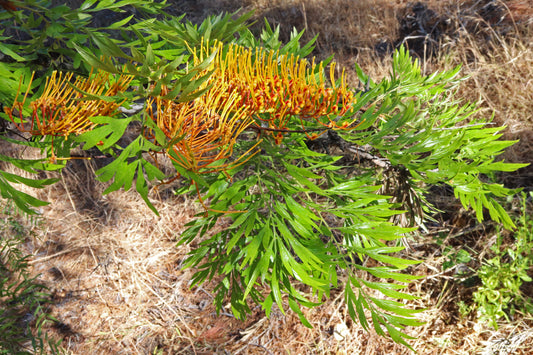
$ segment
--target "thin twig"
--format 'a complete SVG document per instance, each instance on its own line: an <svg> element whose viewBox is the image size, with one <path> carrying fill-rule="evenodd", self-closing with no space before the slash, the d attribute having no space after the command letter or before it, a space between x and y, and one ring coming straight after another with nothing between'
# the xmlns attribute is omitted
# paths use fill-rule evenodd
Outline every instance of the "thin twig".
<svg viewBox="0 0 533 355"><path fill-rule="evenodd" d="M74 248L66 250L61 251L55 254L47 256L37 259L29 261L28 264L32 265L33 264L51 259L76 250L81 249L81 248L77 247L79 248Z"/></svg>

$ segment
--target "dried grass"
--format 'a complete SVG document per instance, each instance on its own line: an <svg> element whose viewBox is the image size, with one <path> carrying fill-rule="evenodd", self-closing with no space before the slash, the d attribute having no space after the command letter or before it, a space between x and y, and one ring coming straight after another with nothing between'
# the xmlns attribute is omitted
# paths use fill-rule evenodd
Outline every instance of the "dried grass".
<svg viewBox="0 0 533 355"><path fill-rule="evenodd" d="M190 289L191 271L180 269L190 246L176 247L176 238L194 214L197 206L190 200L166 196L164 190L154 203L162 216L156 217L135 193L120 191L101 197L104 186L93 180L94 163L80 160L70 162L59 183L37 194L52 203L42 209L44 224L37 239L27 243L35 273L49 286L53 295L51 311L59 322L48 330L63 340L63 347L69 354L223 354L409 354L408 350L370 332L350 320L342 303L342 292L320 307L304 312L314 329L306 329L293 313L283 314L276 309L269 320L258 310L246 321L235 320L228 310L217 316L212 305L212 284ZM480 115L494 115L497 122L508 126L507 136L524 140L506 154L507 160L533 162L533 46L527 1L504 2L511 20L506 20L509 31L504 33L484 20L485 32L474 34L464 30L442 42L443 51L435 58L429 58L423 63L425 71L442 70L462 63L462 74L471 76L460 88L460 95L467 100L479 102L481 108ZM272 24L281 24L282 36L288 36L292 26L307 29L307 38L320 34L315 55L321 59L335 52L337 61L351 69L355 60L376 80L387 75L391 56L380 56L375 50L376 43L396 41L398 34L398 16L402 16L407 1L366 0L362 1L275 0L218 1L204 0L199 2L176 1L174 11L193 11L192 18L197 20L211 12L255 9L258 20L266 16ZM428 260L410 271L415 274L428 276L410 285L409 291L422 297L409 303L411 307L428 309L419 315L426 325L405 330L415 338L411 345L421 354L527 354L533 347L533 330L530 319L522 318L510 323L502 323L497 332L476 322L472 315L462 317L458 309L458 302L471 296L472 289L457 282L452 270L441 272L443 259L440 248L430 234L411 243L411 255ZM493 234L490 229L462 234L459 241L457 230L466 226L465 214L456 214L443 222L440 232L448 234L447 245L467 242L481 254L469 266L477 268ZM449 16L459 24L463 20L456 15L476 2L432 1L426 2L435 12ZM527 170L512 178L531 188L533 179ZM358 85L353 72L348 72L354 86Z"/></svg>
<svg viewBox="0 0 533 355"><path fill-rule="evenodd" d="M54 296L53 314L61 324L68 325L68 330L56 325L56 330L75 346L68 348L75 353L146 353L156 346L154 337L174 336L173 331L190 337L192 331L184 319L187 315L187 303L182 301L182 290L187 290L186 279L175 282L182 273L179 268L185 250L176 250L174 238L191 216L191 211L183 201L170 205L156 204L161 212L161 218L157 218L135 194L118 192L102 198L93 204L92 209L87 208L83 197L94 191L84 191L84 185L79 183L79 176L84 176L88 172L82 169L63 177L62 184L49 191L49 199L55 201L43 214L48 226L34 247L35 269L52 288Z"/></svg>

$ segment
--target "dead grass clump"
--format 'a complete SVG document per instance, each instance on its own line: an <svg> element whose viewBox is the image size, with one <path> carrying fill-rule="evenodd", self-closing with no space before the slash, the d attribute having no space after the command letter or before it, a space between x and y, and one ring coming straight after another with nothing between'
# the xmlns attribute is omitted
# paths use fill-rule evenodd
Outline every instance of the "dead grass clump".
<svg viewBox="0 0 533 355"><path fill-rule="evenodd" d="M64 184L54 186L48 194L55 202L44 210L43 216L47 221L46 228L32 247L34 256L32 263L36 273L41 273L41 280L49 287L53 295L53 304L51 311L58 321L51 332L64 339L64 343L72 353L147 353L157 347L155 339L191 334L187 321L182 320L189 311L181 293L187 291L187 278L181 279L180 261L187 250L176 251L174 238L191 216L191 209L180 203L173 206L157 204L162 216L158 219L135 194L119 192L101 198L106 202L107 213L104 219L98 211L100 203L94 205L92 211L78 209L76 188L79 176L66 171L63 177Z"/></svg>
<svg viewBox="0 0 533 355"><path fill-rule="evenodd" d="M513 22L509 30L503 33L492 27L486 27L485 32L488 37L482 39L463 30L457 38L447 43L447 53L441 56L440 61L444 67L462 65L462 75L466 75L470 78L463 82L458 93L465 101L476 102L480 110L477 116L488 117L494 116L494 123L506 127L504 138L512 140L520 140L517 144L507 149L503 157L507 162L533 162L533 149L531 145L533 132L533 87L533 43L531 39L533 32L531 24L518 26ZM531 166L501 177L509 187L527 187L531 189L533 170ZM533 16L533 10L529 11Z"/></svg>

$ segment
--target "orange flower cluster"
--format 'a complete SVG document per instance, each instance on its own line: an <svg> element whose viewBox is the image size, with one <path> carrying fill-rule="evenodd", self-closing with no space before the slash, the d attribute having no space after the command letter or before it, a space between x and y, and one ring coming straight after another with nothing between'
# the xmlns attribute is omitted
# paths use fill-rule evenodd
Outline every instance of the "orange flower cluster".
<svg viewBox="0 0 533 355"><path fill-rule="evenodd" d="M179 103L159 97L149 100L147 107L147 113L172 144L168 149L171 159L187 170L197 173L205 173L225 170L243 163L249 159L255 146L230 163L229 159L233 153L233 148L239 135L252 124L259 124L254 118L265 121L275 134L276 143L280 143L290 117L297 116L302 120L313 119L328 128L346 129L350 124L337 125L335 118L344 115L354 104L354 93L347 89L344 74L339 81L340 86L328 89L321 65L311 64L294 56L281 55L277 52L260 49L253 50L230 44L226 51L221 42L210 48L202 46L199 51L194 52L194 64L198 65L207 57L216 51L216 55L210 67L198 75L212 71L211 77L200 89L210 86L205 94L190 102ZM330 69L330 81L334 84L334 64ZM161 96L167 95L167 89L163 88ZM152 133L147 132L147 137L151 138Z"/></svg>
<svg viewBox="0 0 533 355"><path fill-rule="evenodd" d="M279 144L282 138L282 131L286 129L289 119L293 116L297 116L304 127L304 120L312 119L325 127L333 129L347 129L351 125L346 122L341 125L337 124L335 119L349 111L355 102L354 93L347 88L344 72L341 76L338 86L331 88L327 87L326 79L323 73L322 62L318 65L313 61L310 66L307 61L294 56L282 55L275 51L258 48L254 50L231 44L225 51L221 42L210 48L201 48L198 56L195 52L195 64L199 64L206 56L217 51L212 67L215 71L211 81L227 83L228 93L236 92L240 96L236 107L243 107L252 115L256 114L259 119L268 123L268 127L277 131L276 140ZM335 67L334 62L330 67L330 82L335 85L334 71Z"/></svg>
<svg viewBox="0 0 533 355"><path fill-rule="evenodd" d="M147 110L148 116L155 122L172 144L168 149L172 149L169 155L175 162L187 170L197 173L206 173L225 170L243 163L248 159L244 159L255 146L234 161L221 163L232 156L237 137L252 123L252 119L246 110L237 107L237 94L225 95L228 91L226 84L219 82L204 94L191 102L179 103L157 97L148 101Z"/></svg>
<svg viewBox="0 0 533 355"><path fill-rule="evenodd" d="M19 131L29 132L33 135L39 135L62 136L67 137L71 134L78 135L93 128L93 124L89 119L95 116L112 116L121 103L90 98L93 96L103 96L110 97L126 90L132 78L131 76L120 76L114 83L110 84L110 74L98 70L95 76L91 73L89 78L76 78L75 82L71 85L72 73L65 74L54 72L47 80L43 94L37 99L31 102L32 116L29 128L23 117L23 107L28 93L27 91L22 101L18 101L18 95L12 108L4 108L6 112ZM19 112L19 120L13 117L15 109Z"/></svg>
<svg viewBox="0 0 533 355"><path fill-rule="evenodd" d="M167 154L179 165L185 169L197 173L223 171L243 163L251 156L256 145L235 159L231 159L238 135L253 124L273 134L276 142L280 143L288 130L289 119L299 119L303 130L310 138L316 138L317 134L308 135L306 122L312 120L329 129L352 129L351 123L338 124L337 120L353 107L355 100L353 92L347 88L344 72L335 82L335 64L330 65L329 80L333 87L328 87L326 76L323 72L323 64L310 63L304 59L261 48L251 49L232 44L225 46L220 42L211 47L202 45L198 51L193 51L194 65L202 63L206 57L216 53L210 67L198 75L201 76L212 71L212 76L198 90L208 88L205 94L189 102L181 103L163 97L169 93L164 86L159 97L147 99L146 114L168 138ZM19 130L29 132L34 135L68 136L72 134L80 134L93 128L90 117L114 115L120 103L98 99L99 96L114 96L127 89L133 77L122 75L115 80L107 73L100 71L86 79L79 78L71 85L72 74L53 73L47 80L42 96L31 103L32 117L27 123L23 118L23 108L28 91L21 102L16 99L14 105L6 111ZM13 117L16 108L19 112L20 120ZM153 138L151 130L144 133L148 138Z"/></svg>

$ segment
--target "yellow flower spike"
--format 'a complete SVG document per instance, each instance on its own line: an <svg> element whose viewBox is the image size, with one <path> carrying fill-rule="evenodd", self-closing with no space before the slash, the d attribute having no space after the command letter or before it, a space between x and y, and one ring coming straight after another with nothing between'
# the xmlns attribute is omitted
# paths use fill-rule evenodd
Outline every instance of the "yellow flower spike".
<svg viewBox="0 0 533 355"><path fill-rule="evenodd" d="M335 63L330 64L329 79L332 87L327 86L322 62L316 63L314 58L310 64L307 60L291 55L282 55L278 52L261 48L250 49L232 43L225 48L219 41L212 46L202 43L199 51L192 51L195 65L200 64L204 57L216 52L212 67L214 71L208 83L215 86L210 90L228 90L219 102L227 102L230 95L237 92L235 107L244 108L249 115L267 123L271 134L277 130L283 131L291 118L295 116L306 121L313 120L327 128L338 129L346 129L344 124L338 126L335 120L346 113L354 105L354 94L347 88L344 70L336 83L335 78ZM278 133L275 138L279 142L281 138ZM302 121L302 129L306 129Z"/></svg>
<svg viewBox="0 0 533 355"><path fill-rule="evenodd" d="M22 102L18 102L18 93L12 108L6 111L19 130L33 135L68 136L72 134L80 134L92 128L93 124L89 119L95 116L103 115L108 116L114 114L120 103L92 99L80 100L85 96L74 88L96 96L102 95L110 79L109 74L98 71L94 76L92 71L88 78L77 77L73 85L69 85L74 74L70 73L65 74L54 71L51 76L47 78L43 94L31 103L32 114L30 128L26 127L21 113L21 121L18 125L12 117L13 109L17 108L21 112L28 94L29 88ZM104 95L113 96L126 90L133 77L127 76L120 76L116 82L110 85Z"/></svg>
<svg viewBox="0 0 533 355"><path fill-rule="evenodd" d="M171 100L165 100L160 97L155 98L157 113L157 118L153 111L151 101L147 106L147 114L170 140L177 139L176 143L169 147L175 154L170 155L175 162L187 170L197 173L206 173L226 170L243 163L253 154L253 147L235 160L216 165L213 164L231 158L237 137L252 123L252 119L245 107L236 107L237 103L240 103L239 94L235 92L228 94L228 84L222 81L215 81L211 89L203 95L190 102L176 103Z"/></svg>

